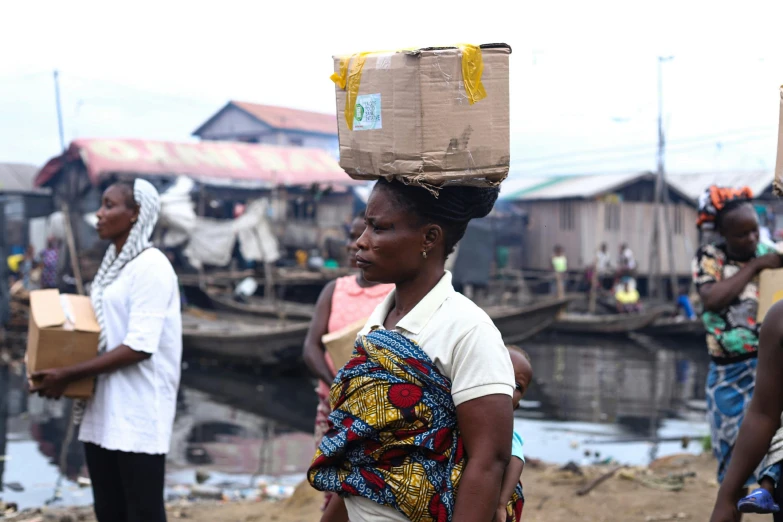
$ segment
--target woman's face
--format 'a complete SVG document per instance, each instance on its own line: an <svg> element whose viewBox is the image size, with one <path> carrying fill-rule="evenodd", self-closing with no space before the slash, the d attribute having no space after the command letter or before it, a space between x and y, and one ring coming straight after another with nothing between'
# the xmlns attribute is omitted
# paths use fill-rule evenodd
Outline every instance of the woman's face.
<svg viewBox="0 0 783 522"><path fill-rule="evenodd" d="M135 221L138 217L138 210L135 205L130 207L128 201L131 196L123 185L111 185L104 193L102 199L102 204L96 215L98 220L96 228L100 238L106 240L114 240L128 235Z"/></svg>
<svg viewBox="0 0 783 522"><path fill-rule="evenodd" d="M355 257L357 265L362 271L366 280L378 283L396 283L412 279L423 267L426 261L422 254L428 245L427 234L428 226L417 226L416 218L403 210L389 190L376 185L368 201L365 220L366 228L356 242L358 249Z"/></svg>
<svg viewBox="0 0 783 522"><path fill-rule="evenodd" d="M746 259L752 257L755 253L757 249L759 241L759 229L758 218L756 213L752 206L748 205L743 205L724 216L722 225L721 234L725 239L730 255L739 259Z"/></svg>
<svg viewBox="0 0 783 522"><path fill-rule="evenodd" d="M363 219L357 217L352 222L346 247L348 254L348 260L351 268L357 268L356 255L359 250L357 243L358 239L363 233L366 227Z"/></svg>

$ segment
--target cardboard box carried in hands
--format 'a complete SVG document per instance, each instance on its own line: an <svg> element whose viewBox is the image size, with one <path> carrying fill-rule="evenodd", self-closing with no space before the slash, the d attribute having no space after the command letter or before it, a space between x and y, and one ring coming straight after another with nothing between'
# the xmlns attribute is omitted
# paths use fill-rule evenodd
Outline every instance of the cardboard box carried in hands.
<svg viewBox="0 0 783 522"><path fill-rule="evenodd" d="M60 368L84 362L97 356L100 328L94 313L89 297L59 293L56 289L30 291L30 312L27 351L27 368L28 374L47 369ZM64 397L84 399L92 397L94 386L94 378L73 382L65 389Z"/></svg>
<svg viewBox="0 0 783 522"><path fill-rule="evenodd" d="M335 81L341 167L354 179L398 178L408 183L438 187L445 183L483 186L499 184L508 174L510 161L509 116L509 57L511 50L507 44L489 44L481 46L464 46L444 48L426 48L384 53L363 53L335 58Z"/></svg>

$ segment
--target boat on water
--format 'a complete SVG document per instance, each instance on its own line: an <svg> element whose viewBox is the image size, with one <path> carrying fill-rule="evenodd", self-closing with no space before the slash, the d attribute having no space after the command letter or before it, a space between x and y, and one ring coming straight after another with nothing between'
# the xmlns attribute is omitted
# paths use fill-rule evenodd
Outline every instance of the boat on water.
<svg viewBox="0 0 783 522"><path fill-rule="evenodd" d="M282 318L307 321L311 320L314 313L314 305L310 305L285 301L278 301L272 302L261 297L253 296L238 301L230 290L222 288L209 287L204 290L215 309L238 314L248 315L271 318Z"/></svg>
<svg viewBox="0 0 783 522"><path fill-rule="evenodd" d="M571 300L567 298L556 298L541 301L525 306L496 305L483 307L501 333L504 342L511 344L523 341L543 331L554 324L558 316L564 312Z"/></svg>
<svg viewBox="0 0 783 522"><path fill-rule="evenodd" d="M218 358L251 361L257 364L274 365L289 364L299 359L309 325L309 320L290 316L284 319L270 313L247 310L243 313L220 311L208 311L192 308L183 312L183 346L185 350ZM506 343L518 343L550 327L569 304L570 298L546 300L525 306L497 305L483 307L500 331Z"/></svg>
<svg viewBox="0 0 783 522"><path fill-rule="evenodd" d="M604 315L594 314L583 314L567 313L560 315L552 326L553 330L561 332L588 334L625 334L640 331L656 322L666 312L663 308L635 314L608 314Z"/></svg>
<svg viewBox="0 0 783 522"><path fill-rule="evenodd" d="M220 312L214 313L196 309L191 309L183 313L183 348L187 351L217 357L251 361L257 363L274 365L289 362L298 358L309 326L309 321L285 321L269 318Z"/></svg>
<svg viewBox="0 0 783 522"><path fill-rule="evenodd" d="M690 320L676 317L661 317L648 326L642 329L641 333L652 336L669 337L688 337L699 338L704 337L705 333L703 322L699 319Z"/></svg>

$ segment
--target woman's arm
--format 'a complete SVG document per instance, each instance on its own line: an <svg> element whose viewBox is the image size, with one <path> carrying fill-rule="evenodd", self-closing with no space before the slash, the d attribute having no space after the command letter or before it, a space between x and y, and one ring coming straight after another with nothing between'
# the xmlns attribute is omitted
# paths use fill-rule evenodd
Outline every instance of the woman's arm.
<svg viewBox="0 0 783 522"><path fill-rule="evenodd" d="M716 312L724 309L742 293L749 282L761 271L767 269L781 268L781 256L774 253L752 259L735 274L729 278L700 286L699 293L705 310Z"/></svg>
<svg viewBox="0 0 783 522"><path fill-rule="evenodd" d="M151 258L149 262L143 266L133 267L136 271L129 285L128 327L123 340L118 346L86 362L59 369L49 369L34 373L31 377L33 384L31 391L50 398L59 398L68 384L82 379L112 372L141 362L149 358L158 351L165 321L178 290L177 280L169 261L161 255L161 259Z"/></svg>
<svg viewBox="0 0 783 522"><path fill-rule="evenodd" d="M121 345L115 349L104 353L95 358L83 363L63 368L45 370L33 373L30 377L33 383L30 393L38 393L46 398L58 399L62 396L66 387L70 384L79 380L113 372L128 366L136 364L151 357L151 353L136 351L125 345Z"/></svg>
<svg viewBox="0 0 783 522"><path fill-rule="evenodd" d="M453 518L453 522L486 522L492 520L498 505L503 476L510 458L511 439L513 427L513 409L510 396L497 394L482 397L464 402L457 407L458 423L467 457L467 462L462 475Z"/></svg>
<svg viewBox="0 0 783 522"><path fill-rule="evenodd" d="M777 302L769 311L761 330L755 389L754 394L743 421L732 454L731 461L718 494L712 521L724 520L726 510L729 506L733 510L746 481L757 467L768 451L772 439L779 426L783 409L783 302Z"/></svg>
<svg viewBox="0 0 783 522"><path fill-rule="evenodd" d="M507 505L519 481L524 468L524 462L519 458L512 456L504 474L496 515L497 522L506 522L506 511Z"/></svg>
<svg viewBox="0 0 783 522"><path fill-rule="evenodd" d="M314 314L307 333L303 348L303 357L304 361L311 373L321 380L327 383L331 383L335 376L330 369L326 362L325 355L325 349L321 341L322 336L326 334L328 329L328 323L331 312L331 304L336 282L331 280L323 289L317 301Z"/></svg>

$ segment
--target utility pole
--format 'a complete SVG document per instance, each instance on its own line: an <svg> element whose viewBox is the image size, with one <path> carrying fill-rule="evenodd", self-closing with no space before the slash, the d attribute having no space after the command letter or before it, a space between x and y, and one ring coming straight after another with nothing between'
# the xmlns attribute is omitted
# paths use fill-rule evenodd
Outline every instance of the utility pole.
<svg viewBox="0 0 783 522"><path fill-rule="evenodd" d="M677 283L673 244L673 234L668 206L669 200L669 194L665 176L665 135L663 123L663 63L670 61L674 57L658 57L658 116L657 120L658 132L657 167L655 187L655 203L652 242L650 254L650 294L664 298L666 293L661 273L662 269L660 260L661 254L661 236L665 234L667 243L670 285L673 299L677 296ZM663 221L664 230L662 235L660 228L661 217Z"/></svg>
<svg viewBox="0 0 783 522"><path fill-rule="evenodd" d="M62 151L64 153L66 149L65 144L63 125L62 113L61 108L60 89L59 84L59 71L55 69L54 74L54 81L56 101L56 107L58 122L59 137Z"/></svg>

